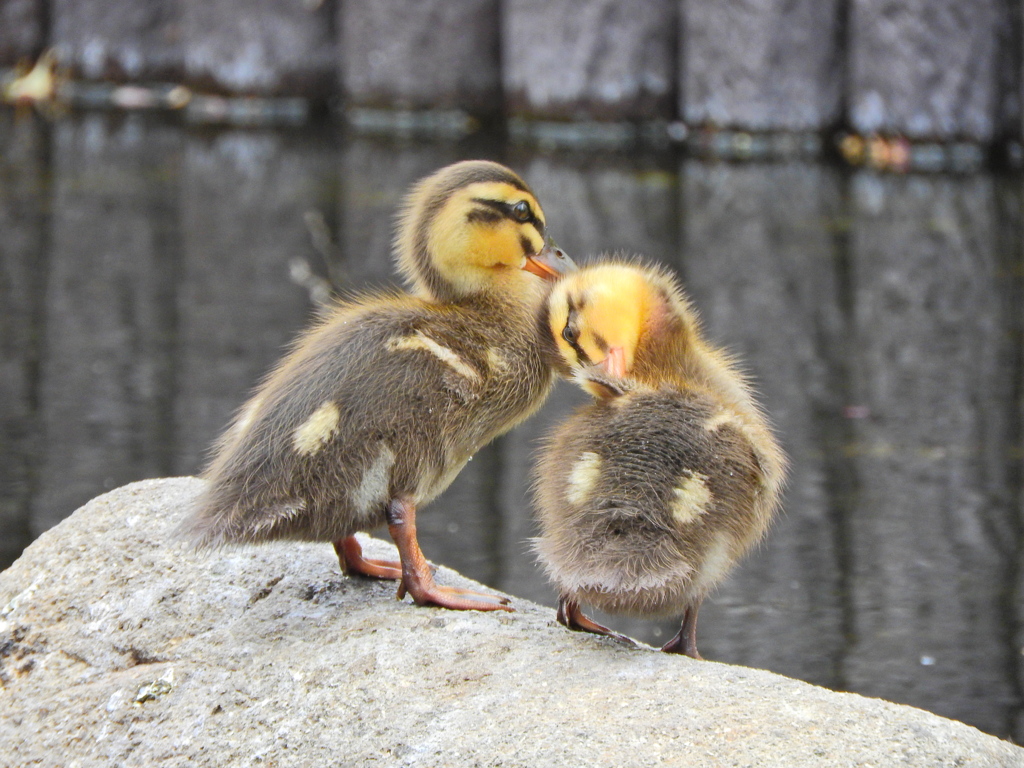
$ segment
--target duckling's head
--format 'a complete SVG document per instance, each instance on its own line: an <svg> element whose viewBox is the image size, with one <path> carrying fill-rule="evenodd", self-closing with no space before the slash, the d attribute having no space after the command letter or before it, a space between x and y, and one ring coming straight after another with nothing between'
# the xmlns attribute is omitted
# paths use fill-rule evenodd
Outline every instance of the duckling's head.
<svg viewBox="0 0 1024 768"><path fill-rule="evenodd" d="M597 396L604 397L617 391L614 382L629 377L651 383L660 377L658 368L698 341L696 316L671 276L659 268L631 263L609 262L585 267L557 282L548 299L548 327L557 347L562 373L575 375L582 386Z"/></svg>
<svg viewBox="0 0 1024 768"><path fill-rule="evenodd" d="M395 244L399 268L416 293L441 301L450 301L479 293L502 293L515 297L537 296L543 278L551 280L576 266L561 250L545 244L546 219L539 203L524 181L508 168L490 161L465 161L448 166L419 182L407 197L399 223Z"/></svg>

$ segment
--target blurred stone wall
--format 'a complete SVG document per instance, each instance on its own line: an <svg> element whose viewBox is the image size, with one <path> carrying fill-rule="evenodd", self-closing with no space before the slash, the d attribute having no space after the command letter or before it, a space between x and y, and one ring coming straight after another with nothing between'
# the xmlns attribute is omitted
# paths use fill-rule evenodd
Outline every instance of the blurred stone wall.
<svg viewBox="0 0 1024 768"><path fill-rule="evenodd" d="M182 81L201 91L258 96L300 95L317 102L362 107L410 109L437 108L550 120L652 121L681 119L691 126L758 131L821 131L845 125L858 131L900 134L912 139L963 140L988 143L1022 134L1022 0L794 0L737 0L726 5L666 0L228 0L215 3L91 0L0 0L0 67L9 67L54 45L75 76L89 79Z"/></svg>

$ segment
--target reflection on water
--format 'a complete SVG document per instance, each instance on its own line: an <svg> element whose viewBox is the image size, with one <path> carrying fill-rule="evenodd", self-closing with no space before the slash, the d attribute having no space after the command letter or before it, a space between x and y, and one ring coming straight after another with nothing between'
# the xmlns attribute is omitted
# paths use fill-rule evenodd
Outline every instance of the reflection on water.
<svg viewBox="0 0 1024 768"><path fill-rule="evenodd" d="M1021 593L1020 358L1021 190L1018 178L877 175L812 164L731 165L644 154L538 153L480 138L464 143L400 143L335 136L331 130L203 132L145 117L73 116L48 126L0 112L0 565L8 565L28 542L98 493L138 478L196 473L211 440L311 313L311 290L328 278L345 289L391 282L389 251L393 210L412 181L458 158L485 156L511 163L539 193L557 242L574 256L619 249L666 261L682 275L712 338L743 358L793 460L784 516L765 543L703 607L701 650L708 658L765 668L839 689L915 704L1002 736L1024 736L1020 702ZM528 475L533 446L550 423L583 397L563 384L540 415L478 454L447 493L420 517L422 544L428 556L498 588L551 605L554 597L529 555ZM655 643L669 638L676 626L604 617L616 627Z"/></svg>

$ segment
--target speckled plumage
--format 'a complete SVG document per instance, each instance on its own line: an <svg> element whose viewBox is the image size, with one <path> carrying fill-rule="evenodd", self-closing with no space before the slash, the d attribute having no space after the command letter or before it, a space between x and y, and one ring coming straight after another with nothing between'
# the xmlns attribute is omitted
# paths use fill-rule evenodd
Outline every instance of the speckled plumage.
<svg viewBox="0 0 1024 768"><path fill-rule="evenodd" d="M596 397L554 429L540 452L535 470L535 504L540 533L533 547L560 594L559 620L571 628L614 635L580 613L582 602L610 613L644 616L684 615L683 629L664 649L698 657L695 638L696 612L705 595L764 534L776 512L785 472L785 459L749 389L731 359L703 341L695 313L675 281L664 269L634 262L612 261L588 266L562 280L551 293L545 315L549 353L557 355L559 368Z"/></svg>
<svg viewBox="0 0 1024 768"><path fill-rule="evenodd" d="M477 450L533 413L548 395L555 375L541 351L541 332L535 319L548 289L541 278L575 266L559 250L544 246L545 223L538 203L524 182L507 168L483 160L449 166L417 184L404 203L395 243L396 261L411 290L360 296L338 305L306 333L242 408L217 445L205 475L207 489L180 531L200 547L288 539L334 542L343 569L379 578L401 578L400 595L408 591L418 603L493 611L504 606L458 590L436 586L416 541L415 510L442 492ZM364 560L353 533L386 523L399 549L401 563Z"/></svg>
<svg viewBox="0 0 1024 768"><path fill-rule="evenodd" d="M771 505L757 503L766 491L764 475L751 442L733 422L708 430L705 425L719 410L714 400L701 393L666 385L658 388L635 387L617 396L584 405L555 429L545 446L537 466L537 504L541 534L534 547L559 591L609 613L643 616L678 615L707 592L721 573L709 557L719 557L723 546L730 564L761 536L770 521ZM587 493L573 493L573 468L581 459L594 467L596 478ZM695 499L681 499L679 491L697 484L708 492ZM677 511L689 506L690 516Z"/></svg>
<svg viewBox="0 0 1024 768"><path fill-rule="evenodd" d="M206 476L211 484L192 528L199 543L213 545L285 538L329 542L384 523L383 508L387 499L401 495L422 506L443 492L475 451L534 412L550 391L554 375L537 354L537 341L527 315L536 310L512 302L472 299L442 307L420 298L397 295L340 307L326 321L300 339L295 350L267 380L226 433ZM323 403L334 403L340 414L335 433L311 455L294 450L293 435ZM384 450L395 456L380 493L365 503L355 504L361 482ZM422 345L402 347L401 340L426 338L455 353L469 368L461 373ZM487 358L491 349L502 356L499 365Z"/></svg>

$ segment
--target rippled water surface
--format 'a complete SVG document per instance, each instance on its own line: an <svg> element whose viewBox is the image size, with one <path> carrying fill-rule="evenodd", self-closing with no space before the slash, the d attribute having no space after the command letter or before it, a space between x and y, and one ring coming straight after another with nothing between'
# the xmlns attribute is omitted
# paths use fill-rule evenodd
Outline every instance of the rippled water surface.
<svg viewBox="0 0 1024 768"><path fill-rule="evenodd" d="M706 658L769 669L826 686L913 704L1002 736L1024 737L1021 715L1021 380L1021 180L981 174L892 176L801 162L748 165L715 164L667 153L535 151L480 137L460 143L342 137L334 129L208 130L145 116L74 115L50 124L0 111L0 565L7 566L31 540L95 495L135 479L197 473L207 447L332 284L341 289L393 283L389 246L394 209L410 183L456 158L491 157L513 165L539 193L554 237L573 256L617 250L647 254L679 271L712 337L742 357L793 461L784 514L769 538L701 609L700 648ZM479 453L445 495L420 515L421 540L428 557L510 593L553 605L553 594L529 554L528 471L536 439L582 397L563 383L540 415ZM669 638L676 625L605 617L614 627L656 644Z"/></svg>

